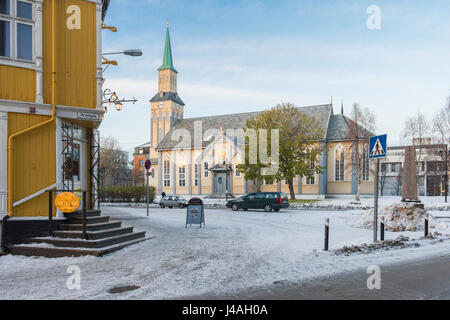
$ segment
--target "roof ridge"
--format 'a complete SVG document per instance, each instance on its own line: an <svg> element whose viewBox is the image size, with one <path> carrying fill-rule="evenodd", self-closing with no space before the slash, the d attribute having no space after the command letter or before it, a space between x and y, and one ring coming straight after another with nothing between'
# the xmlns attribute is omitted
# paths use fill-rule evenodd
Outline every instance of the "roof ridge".
<svg viewBox="0 0 450 320"><path fill-rule="evenodd" d="M181 120L189 120L200 119L216 117L231 116L235 115L252 114L260 113L271 109L266 109L264 110L256 111L242 112L232 113L215 115L198 117L185 118ZM312 105L297 107L294 108L298 109L306 108L319 107L331 107L331 104L322 104L320 105Z"/></svg>

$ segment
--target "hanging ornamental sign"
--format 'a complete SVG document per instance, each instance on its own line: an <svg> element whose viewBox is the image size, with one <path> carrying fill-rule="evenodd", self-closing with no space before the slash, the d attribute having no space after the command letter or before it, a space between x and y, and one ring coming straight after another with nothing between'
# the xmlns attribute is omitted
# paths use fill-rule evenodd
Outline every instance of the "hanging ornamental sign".
<svg viewBox="0 0 450 320"><path fill-rule="evenodd" d="M70 192L63 192L57 196L54 202L56 207L56 208L65 213L71 213L78 209L80 205L80 201L79 197L75 194Z"/></svg>

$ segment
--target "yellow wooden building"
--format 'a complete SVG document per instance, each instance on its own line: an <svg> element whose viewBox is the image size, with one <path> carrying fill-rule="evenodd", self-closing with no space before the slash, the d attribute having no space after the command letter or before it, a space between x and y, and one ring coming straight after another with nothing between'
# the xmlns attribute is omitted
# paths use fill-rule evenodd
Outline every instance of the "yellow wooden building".
<svg viewBox="0 0 450 320"><path fill-rule="evenodd" d="M89 207L97 206L97 183L98 127L103 119L102 96L102 84L101 35L102 23L110 0L0 0L0 214L6 214L10 217L31 217L48 216L48 189L89 190Z"/></svg>

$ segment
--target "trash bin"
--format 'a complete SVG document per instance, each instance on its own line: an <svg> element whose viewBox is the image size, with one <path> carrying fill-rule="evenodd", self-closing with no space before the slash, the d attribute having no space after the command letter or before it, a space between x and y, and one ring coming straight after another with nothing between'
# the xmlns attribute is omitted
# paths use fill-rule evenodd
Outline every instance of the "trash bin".
<svg viewBox="0 0 450 320"><path fill-rule="evenodd" d="M191 199L190 199L187 205L186 227L186 229L188 224L191 226L197 224L201 227L202 227L202 223L205 227L204 206L203 201L199 198L193 198Z"/></svg>

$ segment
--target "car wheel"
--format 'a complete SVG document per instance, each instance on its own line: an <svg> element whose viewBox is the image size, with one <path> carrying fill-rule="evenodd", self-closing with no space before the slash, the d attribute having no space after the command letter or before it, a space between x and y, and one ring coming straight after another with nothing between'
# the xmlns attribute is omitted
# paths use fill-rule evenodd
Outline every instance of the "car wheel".
<svg viewBox="0 0 450 320"><path fill-rule="evenodd" d="M185 206L181 203L177 206L181 209L185 208L183 207Z"/></svg>
<svg viewBox="0 0 450 320"><path fill-rule="evenodd" d="M162 208L165 208L165 205L164 204L160 204L161 209Z"/></svg>
<svg viewBox="0 0 450 320"><path fill-rule="evenodd" d="M246 211L249 209L247 208L242 209L245 211Z"/></svg>
<svg viewBox="0 0 450 320"><path fill-rule="evenodd" d="M234 211L238 211L239 209L238 205L237 204L233 204L232 206L232 210Z"/></svg>
<svg viewBox="0 0 450 320"><path fill-rule="evenodd" d="M264 207L264 211L267 212L271 212L272 210L272 206L270 204L266 204Z"/></svg>
<svg viewBox="0 0 450 320"><path fill-rule="evenodd" d="M281 210L279 209L274 209L275 212L279 212Z"/></svg>

